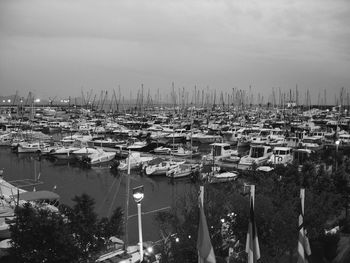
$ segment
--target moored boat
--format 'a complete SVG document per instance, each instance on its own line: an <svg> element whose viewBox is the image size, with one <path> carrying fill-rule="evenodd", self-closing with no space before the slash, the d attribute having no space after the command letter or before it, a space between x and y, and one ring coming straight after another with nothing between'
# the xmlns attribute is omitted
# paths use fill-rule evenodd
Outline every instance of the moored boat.
<svg viewBox="0 0 350 263"><path fill-rule="evenodd" d="M246 168L251 168L254 164L258 166L265 164L269 159L272 154L272 147L264 145L251 145L250 150L248 155L242 157L239 162L239 167L243 169Z"/></svg>
<svg viewBox="0 0 350 263"><path fill-rule="evenodd" d="M116 154L115 152L106 152L101 149L98 150L98 151L87 156L81 159L88 164L93 165L99 164L111 161L112 160L115 158Z"/></svg>
<svg viewBox="0 0 350 263"><path fill-rule="evenodd" d="M268 161L268 163L275 164L282 164L286 165L290 163L292 163L293 159L292 149L289 147L276 147L273 149L273 153Z"/></svg>
<svg viewBox="0 0 350 263"><path fill-rule="evenodd" d="M185 164L181 164L172 169L171 169L166 172L166 176L173 179L181 178L189 176L196 172L199 172L200 168L200 165L198 164L189 164L183 163Z"/></svg>
<svg viewBox="0 0 350 263"><path fill-rule="evenodd" d="M166 172L170 170L175 168L181 164L185 163L185 161L179 161L165 160L161 158L157 158L147 163L147 165L145 165L143 171L144 169L145 174L149 176L158 175L166 175Z"/></svg>

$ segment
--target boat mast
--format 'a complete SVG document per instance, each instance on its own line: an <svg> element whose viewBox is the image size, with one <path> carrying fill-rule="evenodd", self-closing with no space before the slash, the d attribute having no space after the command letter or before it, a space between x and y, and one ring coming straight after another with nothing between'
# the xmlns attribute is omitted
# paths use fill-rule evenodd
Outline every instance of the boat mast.
<svg viewBox="0 0 350 263"><path fill-rule="evenodd" d="M191 146L190 145L191 149L190 147L191 155L191 159L192 161L193 151L192 142L193 144L192 135L193 134L192 131L193 115L193 106L191 109L191 115L190 122L191 120L190 129L190 134L191 138L190 140Z"/></svg>
<svg viewBox="0 0 350 263"><path fill-rule="evenodd" d="M129 208L129 200L130 182L130 161L131 151L129 148L128 163L127 175L126 199L125 216L125 233L124 248L125 252L127 252L128 244L128 226Z"/></svg>

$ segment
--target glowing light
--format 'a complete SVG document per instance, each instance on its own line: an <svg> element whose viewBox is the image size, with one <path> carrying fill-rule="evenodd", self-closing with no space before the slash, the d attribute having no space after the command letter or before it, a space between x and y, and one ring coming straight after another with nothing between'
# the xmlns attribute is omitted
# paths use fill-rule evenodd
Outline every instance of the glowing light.
<svg viewBox="0 0 350 263"><path fill-rule="evenodd" d="M219 220L223 223L225 222L225 219L223 218Z"/></svg>
<svg viewBox="0 0 350 263"><path fill-rule="evenodd" d="M177 243L181 240L177 237L176 236L175 240Z"/></svg>
<svg viewBox="0 0 350 263"><path fill-rule="evenodd" d="M148 253L153 253L153 247L148 247L147 250Z"/></svg>
<svg viewBox="0 0 350 263"><path fill-rule="evenodd" d="M40 99L38 98L37 99L36 98L34 102L36 103L39 103L40 101Z"/></svg>
<svg viewBox="0 0 350 263"><path fill-rule="evenodd" d="M7 99L9 100L6 102L10 103L11 101L11 99Z"/></svg>
<svg viewBox="0 0 350 263"><path fill-rule="evenodd" d="M144 191L143 186L140 186L133 189L133 197L136 203L137 203L141 202L144 197Z"/></svg>

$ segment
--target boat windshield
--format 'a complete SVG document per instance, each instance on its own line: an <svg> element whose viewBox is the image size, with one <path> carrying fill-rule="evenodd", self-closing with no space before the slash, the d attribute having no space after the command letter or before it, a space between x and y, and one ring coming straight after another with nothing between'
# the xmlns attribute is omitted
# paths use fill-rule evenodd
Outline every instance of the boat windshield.
<svg viewBox="0 0 350 263"><path fill-rule="evenodd" d="M254 158L258 158L264 156L264 148L262 147L255 147L251 149L251 157Z"/></svg>
<svg viewBox="0 0 350 263"><path fill-rule="evenodd" d="M214 146L213 149L213 156L221 156L221 146Z"/></svg>
<svg viewBox="0 0 350 263"><path fill-rule="evenodd" d="M262 131L261 130L260 135L265 137L269 135L270 133L270 131Z"/></svg>
<svg viewBox="0 0 350 263"><path fill-rule="evenodd" d="M286 155L289 153L285 150L274 150L274 154L277 155Z"/></svg>
<svg viewBox="0 0 350 263"><path fill-rule="evenodd" d="M321 143L320 139L310 138L304 138L303 141L305 143L315 143L320 144Z"/></svg>

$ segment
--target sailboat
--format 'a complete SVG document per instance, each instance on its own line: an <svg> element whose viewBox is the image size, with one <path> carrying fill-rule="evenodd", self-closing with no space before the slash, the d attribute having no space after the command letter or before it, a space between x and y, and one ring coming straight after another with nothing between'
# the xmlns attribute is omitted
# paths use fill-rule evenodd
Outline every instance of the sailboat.
<svg viewBox="0 0 350 263"><path fill-rule="evenodd" d="M215 143L212 146L211 157L212 163L206 164L203 168L201 172L201 176L202 180L205 180L210 183L215 183L226 182L236 180L238 176L238 172L231 172L223 171L221 167L214 163L218 160L224 156L226 156L225 154L231 153L232 150L228 149L224 149L230 144L219 143L221 144ZM217 155L217 153L219 155L219 159Z"/></svg>
<svg viewBox="0 0 350 263"><path fill-rule="evenodd" d="M195 173L200 171L200 164L189 164L183 163L171 169L166 172L166 176L173 179L186 177L194 174Z"/></svg>
<svg viewBox="0 0 350 263"><path fill-rule="evenodd" d="M171 152L173 156L177 157L186 158L190 158L199 156L201 154L198 151L198 147L194 148L195 147L190 147L193 149L185 149L184 147L180 146L175 150L174 150Z"/></svg>

